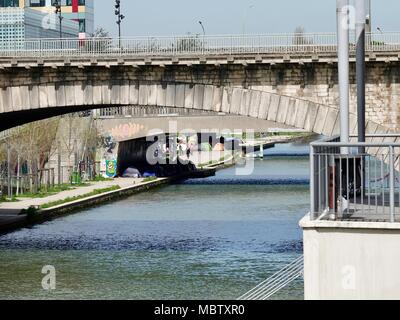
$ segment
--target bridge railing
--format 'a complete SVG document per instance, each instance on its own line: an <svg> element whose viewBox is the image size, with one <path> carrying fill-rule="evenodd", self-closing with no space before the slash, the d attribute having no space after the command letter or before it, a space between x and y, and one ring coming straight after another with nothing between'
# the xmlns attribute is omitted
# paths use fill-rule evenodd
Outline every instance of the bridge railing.
<svg viewBox="0 0 400 320"><path fill-rule="evenodd" d="M191 36L193 35L168 37L141 37L117 39L113 38L63 39L31 39L20 41L4 41L0 43L0 57L70 57L83 56L87 57L94 56L126 56L130 55L147 56L209 55L260 54L332 53L336 51L336 33L319 33L311 34L295 33L294 34L254 35ZM400 33L387 33L367 34L367 41L366 50L375 52L384 51L400 51ZM350 50L355 51L354 35L351 35L351 43Z"/></svg>
<svg viewBox="0 0 400 320"><path fill-rule="evenodd" d="M310 161L310 184L311 208L310 212L312 220L330 219L337 220L372 221L400 222L400 143L396 143L400 139L400 135L377 135L367 135L367 143L357 143L355 136L350 143L340 143L338 137L326 140L319 141L311 144Z"/></svg>

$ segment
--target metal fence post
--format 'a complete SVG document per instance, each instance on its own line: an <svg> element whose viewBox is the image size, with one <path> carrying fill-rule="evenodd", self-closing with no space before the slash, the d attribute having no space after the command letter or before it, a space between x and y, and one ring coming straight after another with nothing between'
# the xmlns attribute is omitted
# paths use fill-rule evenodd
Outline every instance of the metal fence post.
<svg viewBox="0 0 400 320"><path fill-rule="evenodd" d="M395 222L395 196L394 192L395 188L395 179L394 160L394 147L390 145L389 149L390 151L389 155L390 159L389 167L390 165L390 176L389 180L390 186L389 185L390 199L390 219L392 223Z"/></svg>
<svg viewBox="0 0 400 320"><path fill-rule="evenodd" d="M314 163L314 146L312 145L310 145L310 218L311 220L315 220L316 218L314 193L315 183L314 179L315 171L314 173L315 168Z"/></svg>

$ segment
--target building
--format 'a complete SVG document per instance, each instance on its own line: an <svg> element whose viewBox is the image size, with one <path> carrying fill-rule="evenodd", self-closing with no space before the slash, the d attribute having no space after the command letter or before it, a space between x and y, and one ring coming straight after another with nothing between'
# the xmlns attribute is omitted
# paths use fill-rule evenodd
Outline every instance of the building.
<svg viewBox="0 0 400 320"><path fill-rule="evenodd" d="M54 4L58 1L52 0L0 0L0 39L6 40L7 39L52 38L60 36L60 31L59 20L55 13ZM64 18L62 21L62 37L74 37L85 38L94 32L94 0L59 0L61 3L61 11Z"/></svg>

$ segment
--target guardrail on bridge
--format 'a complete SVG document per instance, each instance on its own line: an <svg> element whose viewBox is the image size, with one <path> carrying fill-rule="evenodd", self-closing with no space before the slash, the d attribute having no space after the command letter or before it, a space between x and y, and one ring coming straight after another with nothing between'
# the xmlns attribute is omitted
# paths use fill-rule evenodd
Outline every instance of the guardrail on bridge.
<svg viewBox="0 0 400 320"><path fill-rule="evenodd" d="M67 39L29 39L21 41L3 41L0 45L0 57L63 57L118 56L169 56L192 55L223 55L246 54L286 54L309 53L331 53L336 52L337 37L335 33L315 33L311 34L293 33L291 34L230 35L210 36L189 35L183 36L161 37L109 38ZM400 32L393 32L389 33L377 33L367 34L366 52L381 52L400 51ZM350 51L355 52L355 44L354 35L352 33Z"/></svg>

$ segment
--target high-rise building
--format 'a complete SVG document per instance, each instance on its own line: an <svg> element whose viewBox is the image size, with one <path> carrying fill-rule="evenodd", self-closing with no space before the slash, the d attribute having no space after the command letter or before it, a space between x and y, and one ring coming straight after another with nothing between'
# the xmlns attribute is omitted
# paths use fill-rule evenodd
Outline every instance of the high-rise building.
<svg viewBox="0 0 400 320"><path fill-rule="evenodd" d="M51 38L59 36L59 21L55 14L55 9L54 4L61 3L61 13L64 19L62 21L62 33L63 37L74 37L84 38L90 35L94 32L94 0L0 0L0 39L6 39L15 37L20 38Z"/></svg>

